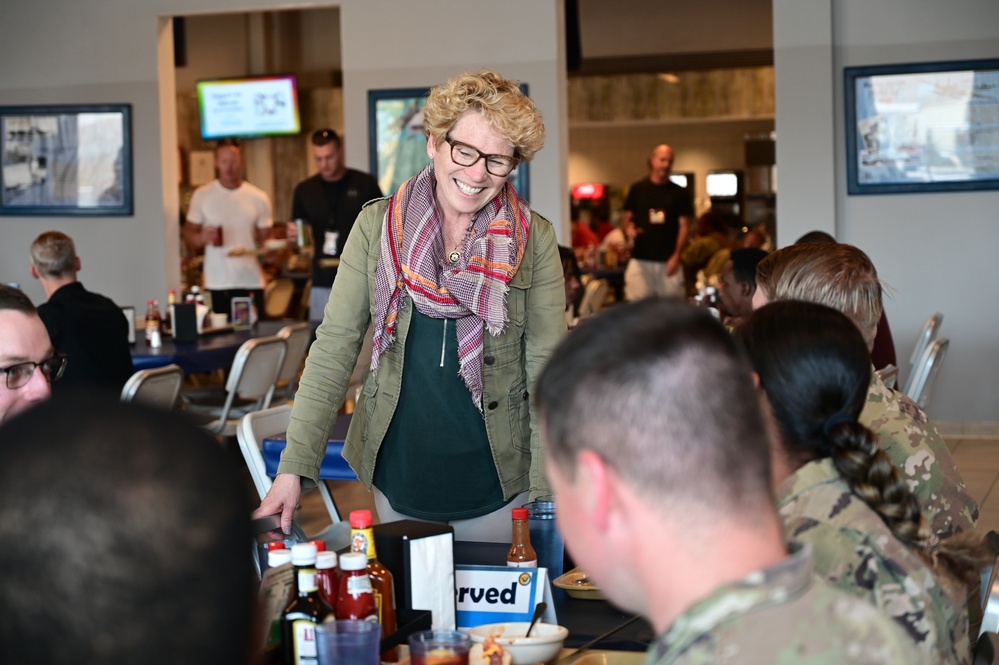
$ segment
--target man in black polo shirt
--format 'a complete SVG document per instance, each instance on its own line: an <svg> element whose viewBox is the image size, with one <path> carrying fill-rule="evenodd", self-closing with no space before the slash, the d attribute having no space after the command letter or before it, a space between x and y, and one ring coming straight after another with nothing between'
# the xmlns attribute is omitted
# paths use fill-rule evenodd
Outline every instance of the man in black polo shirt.
<svg viewBox="0 0 999 665"><path fill-rule="evenodd" d="M72 239L61 232L49 231L40 235L31 245L31 275L40 281L49 300L38 307L38 314L44 323L54 348L71 359L61 381L54 386L57 393L74 388L96 389L118 395L133 372L127 320L119 306L105 296L87 291L76 278L81 265Z"/></svg>
<svg viewBox="0 0 999 665"><path fill-rule="evenodd" d="M311 226L315 245L312 269L312 291L310 297L309 320L320 323L336 274L340 255L354 222L364 203L372 199L381 197L382 193L376 180L368 174L346 167L343 160L342 142L334 129L323 129L312 134L312 154L319 172L297 185L293 195L292 219L305 221Z"/></svg>
<svg viewBox="0 0 999 665"><path fill-rule="evenodd" d="M674 157L672 148L664 144L656 147L649 159L649 176L633 184L630 188L624 206L622 225L627 235L634 240L632 257L625 270L625 299L631 302L649 296L683 297L685 293L683 271L680 256L685 245L694 214L692 199L689 191L669 180Z"/></svg>

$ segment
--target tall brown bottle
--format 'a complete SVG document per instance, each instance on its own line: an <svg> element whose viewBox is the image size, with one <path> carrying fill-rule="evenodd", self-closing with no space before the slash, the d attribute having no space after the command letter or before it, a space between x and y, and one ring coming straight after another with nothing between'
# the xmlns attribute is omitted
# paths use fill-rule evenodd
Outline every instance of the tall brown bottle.
<svg viewBox="0 0 999 665"><path fill-rule="evenodd" d="M301 543L293 546L291 551L292 563L295 567L296 585L296 593L286 607L282 615L282 646L284 665L317 665L318 659L315 625L324 621L332 614L331 608L321 599L316 581L316 546L310 543Z"/></svg>
<svg viewBox="0 0 999 665"><path fill-rule="evenodd" d="M397 628L396 607L393 575L384 565L378 562L372 527L372 515L370 510L351 511L349 519L351 527L351 551L365 553L368 559L368 569L375 595L379 620L382 626L382 637L384 638L396 632ZM398 662L397 649L393 648L381 655L382 662Z"/></svg>

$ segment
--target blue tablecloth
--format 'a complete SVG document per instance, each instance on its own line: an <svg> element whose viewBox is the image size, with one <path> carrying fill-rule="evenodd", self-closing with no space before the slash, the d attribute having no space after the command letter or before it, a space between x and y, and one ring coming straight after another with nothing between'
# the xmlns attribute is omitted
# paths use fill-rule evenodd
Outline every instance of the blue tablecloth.
<svg viewBox="0 0 999 665"><path fill-rule="evenodd" d="M327 453L321 465L320 472L320 480L345 480L358 481L357 476L347 463L342 456L344 441L351 419L350 415L338 417L329 441L327 445ZM286 445L286 437L282 435L265 438L262 443L262 448L267 475L273 478L276 475L281 453Z"/></svg>
<svg viewBox="0 0 999 665"><path fill-rule="evenodd" d="M155 349L148 347L144 335L140 334L132 350L133 370L136 371L174 364L180 365L186 375L223 369L229 369L240 346L247 340L276 334L281 328L295 322L283 321L260 321L252 329L239 330L201 335L194 343L175 343L169 335L163 339L161 347Z"/></svg>

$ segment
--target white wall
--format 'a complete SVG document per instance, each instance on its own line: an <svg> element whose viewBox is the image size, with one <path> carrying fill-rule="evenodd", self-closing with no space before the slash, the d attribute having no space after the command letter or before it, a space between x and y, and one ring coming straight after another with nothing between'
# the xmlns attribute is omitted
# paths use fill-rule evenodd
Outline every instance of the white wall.
<svg viewBox="0 0 999 665"><path fill-rule="evenodd" d="M44 292L28 275L28 246L39 233L51 229L63 230L76 240L83 263L81 282L123 304L141 305L149 297L163 299L168 288L179 286L178 246L177 139L170 22L160 17L302 7L300 1L286 0L38 0L5 3L0 29L0 105L98 103L123 102L133 104L133 135L135 214L130 218L0 217L0 282L20 281L33 301L44 301ZM548 138L545 150L536 158L532 175L532 204L557 222L563 216L565 119L561 45L561 3L556 0L507 0L500 9L493 3L452 0L422 0L418 3L359 0L340 0L345 88L345 129L348 136L367 136L366 93L368 87L414 87L434 84L465 67L492 67L506 75L527 81L545 116ZM365 140L348 142L349 163L366 165ZM233 38L222 32L220 42Z"/></svg>
<svg viewBox="0 0 999 665"><path fill-rule="evenodd" d="M999 419L999 312L999 282L991 276L999 240L999 192L944 193L871 196L846 196L843 118L842 67L851 66L995 57L999 49L999 3L982 0L953 0L945 4L930 0L826 0L801 4L797 0L774 0L778 155L780 244L787 244L829 214L825 193L833 188L836 238L859 246L871 256L881 276L895 291L885 302L900 361L905 366L922 322L935 310L945 314L941 334L951 338L950 352L944 363L929 412L935 419L956 421ZM808 122L781 104L781 93L802 99L793 92L806 81L815 94L831 96L835 135L833 154L804 140ZM794 15L799 5L808 4L817 15L827 11L831 19L831 40L783 17ZM808 190L789 191L791 174L816 174L818 198L812 202ZM826 107L814 121L814 130L824 137Z"/></svg>

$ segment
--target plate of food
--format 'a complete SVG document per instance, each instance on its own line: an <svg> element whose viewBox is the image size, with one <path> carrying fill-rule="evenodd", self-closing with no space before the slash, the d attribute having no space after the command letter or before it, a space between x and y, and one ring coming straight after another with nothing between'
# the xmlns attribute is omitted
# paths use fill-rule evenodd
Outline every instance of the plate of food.
<svg viewBox="0 0 999 665"><path fill-rule="evenodd" d="M570 597L589 600L601 600L606 599L594 581L590 579L584 571L577 567L553 580L553 585L558 588L565 590Z"/></svg>

